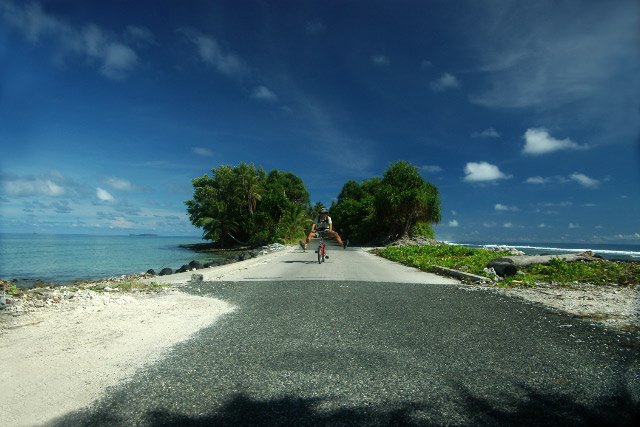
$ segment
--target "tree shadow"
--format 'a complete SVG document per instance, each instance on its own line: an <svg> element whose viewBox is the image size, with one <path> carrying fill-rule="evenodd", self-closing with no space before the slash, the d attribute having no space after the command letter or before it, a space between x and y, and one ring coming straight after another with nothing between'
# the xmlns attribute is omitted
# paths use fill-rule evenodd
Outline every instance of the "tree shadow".
<svg viewBox="0 0 640 427"><path fill-rule="evenodd" d="M519 387L522 393L518 399L500 402L493 398L476 396L461 385L456 387L450 402L411 402L398 405L383 407L378 406L348 407L330 410L323 410L319 408L325 401L332 402L321 398L305 398L292 396L269 400L256 400L244 394L235 394L222 407L207 414L195 416L162 409L153 409L142 415L141 420L127 420L105 409L86 414L75 413L53 426L105 426L134 424L156 427L243 426L357 426L363 425L382 426L425 426L449 424L460 425L518 425L529 426L548 425L581 426L638 425L640 414L638 404L628 392L598 400L596 404L586 405L569 396L556 393L540 392L524 386Z"/></svg>
<svg viewBox="0 0 640 427"><path fill-rule="evenodd" d="M318 261L316 260L309 261L295 260L285 260L287 261L282 261L283 263L294 264L292 263L301 264L318 264Z"/></svg>

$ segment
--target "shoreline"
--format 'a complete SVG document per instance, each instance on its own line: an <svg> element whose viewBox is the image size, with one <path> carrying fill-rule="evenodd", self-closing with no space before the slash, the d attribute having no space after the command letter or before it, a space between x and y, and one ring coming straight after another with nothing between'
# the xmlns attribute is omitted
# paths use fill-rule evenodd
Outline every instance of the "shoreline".
<svg viewBox="0 0 640 427"><path fill-rule="evenodd" d="M283 244L273 244L255 248L250 248L246 247L229 249L222 249L214 248L211 243L199 243L195 244L179 244L178 247L192 251L196 253L203 253L210 254L216 257L204 263L192 259L190 263L174 268L169 267L172 271L170 274L204 268L226 265L257 257L264 254L279 250L285 247ZM38 278L12 277L10 278L0 277L0 282L7 282L15 284L17 288L26 290L30 289L48 287L64 287L83 286L90 283L99 283L109 281L117 281L125 279L132 280L164 275L154 269L150 269L145 272L138 272L120 273L108 276L94 276L80 277L69 280L50 280L43 278Z"/></svg>

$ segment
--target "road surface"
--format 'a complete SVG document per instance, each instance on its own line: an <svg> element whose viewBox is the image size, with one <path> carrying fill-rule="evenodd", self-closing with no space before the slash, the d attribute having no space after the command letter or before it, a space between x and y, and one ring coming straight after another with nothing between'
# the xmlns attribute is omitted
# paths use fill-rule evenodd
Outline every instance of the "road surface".
<svg viewBox="0 0 640 427"><path fill-rule="evenodd" d="M331 247L327 263L319 265L312 251L291 250L205 272L205 282L185 284L185 291L228 301L237 309L184 343L175 346L164 360L140 372L86 410L69 414L53 425L142 425L146 426L259 425L541 425L631 425L638 420L640 395L640 362L637 336L621 334L530 304L382 260L355 248L342 249Z"/></svg>

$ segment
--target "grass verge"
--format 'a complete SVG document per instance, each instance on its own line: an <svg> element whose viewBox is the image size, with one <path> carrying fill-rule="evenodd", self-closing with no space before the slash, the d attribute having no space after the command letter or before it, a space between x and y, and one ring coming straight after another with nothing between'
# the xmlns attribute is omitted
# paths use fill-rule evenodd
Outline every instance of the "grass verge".
<svg viewBox="0 0 640 427"><path fill-rule="evenodd" d="M506 278L498 284L502 286L534 286L540 283L550 283L564 285L569 285L577 283L586 283L598 285L614 284L621 285L636 285L640 283L640 263L619 261L569 262L554 259L549 265L534 265L521 268L517 275ZM376 254L391 260L429 272L434 272L433 266L438 265L486 277L494 278L483 270L488 262L499 257L507 256L509 252L499 252L482 249L469 248L457 245L442 245L440 246L416 246L392 247L376 250Z"/></svg>

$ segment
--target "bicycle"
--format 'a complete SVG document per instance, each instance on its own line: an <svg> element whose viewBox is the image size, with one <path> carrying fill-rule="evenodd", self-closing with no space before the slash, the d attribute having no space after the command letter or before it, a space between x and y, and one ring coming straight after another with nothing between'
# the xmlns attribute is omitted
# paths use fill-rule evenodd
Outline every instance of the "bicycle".
<svg viewBox="0 0 640 427"><path fill-rule="evenodd" d="M325 233L328 230L320 230L316 233L320 238L320 242L318 248L315 252L317 253L318 257L318 263L321 264L327 259L330 257L326 254Z"/></svg>

